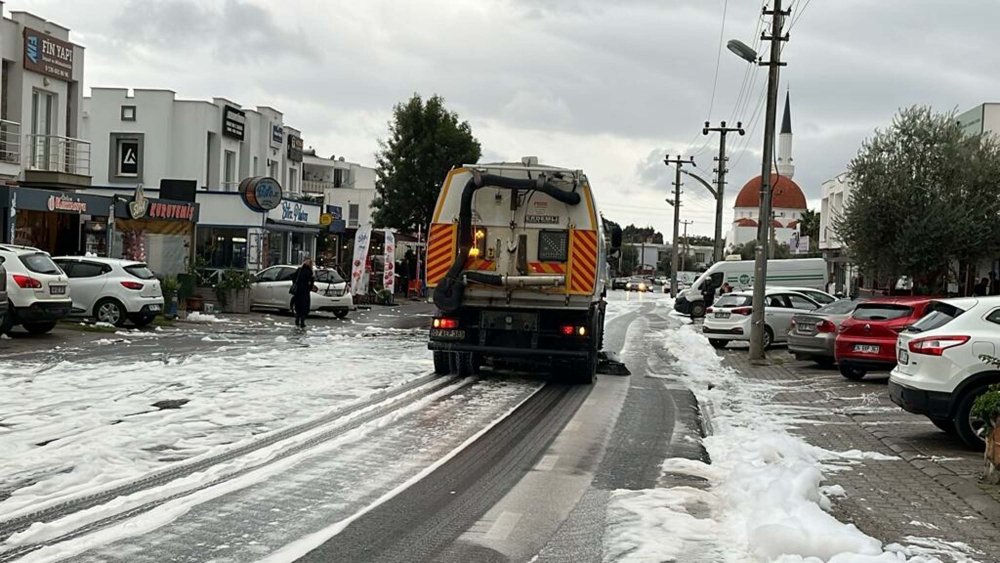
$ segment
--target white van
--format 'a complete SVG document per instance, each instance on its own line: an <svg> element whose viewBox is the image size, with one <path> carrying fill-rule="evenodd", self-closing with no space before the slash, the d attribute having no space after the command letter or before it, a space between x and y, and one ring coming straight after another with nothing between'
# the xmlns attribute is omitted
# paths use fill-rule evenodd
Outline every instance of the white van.
<svg viewBox="0 0 1000 563"><path fill-rule="evenodd" d="M699 277L690 288L679 293L675 302L674 309L680 313L697 317L704 316L705 306L702 293L709 283L717 289L727 282L734 290L744 290L753 286L754 276L754 260L726 260L714 264ZM789 286L820 289L825 291L827 286L827 270L825 261L821 258L804 258L802 259L776 259L768 261L767 272L767 285L778 286Z"/></svg>

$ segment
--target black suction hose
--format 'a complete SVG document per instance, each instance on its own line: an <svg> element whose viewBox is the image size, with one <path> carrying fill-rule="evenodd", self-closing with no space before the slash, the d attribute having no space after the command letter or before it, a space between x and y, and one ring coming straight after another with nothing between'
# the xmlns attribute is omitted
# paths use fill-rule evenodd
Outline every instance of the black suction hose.
<svg viewBox="0 0 1000 563"><path fill-rule="evenodd" d="M458 234L458 253L450 269L434 290L433 301L442 312L453 312L461 306L464 294L465 284L460 277L474 240L472 229L472 203L475 192L482 187L492 187L513 190L536 190L546 194L561 202L571 205L578 205L582 199L577 191L567 192L554 185L548 183L544 174L535 179L516 179L481 173L474 171L472 176L466 184L462 192L459 215Z"/></svg>

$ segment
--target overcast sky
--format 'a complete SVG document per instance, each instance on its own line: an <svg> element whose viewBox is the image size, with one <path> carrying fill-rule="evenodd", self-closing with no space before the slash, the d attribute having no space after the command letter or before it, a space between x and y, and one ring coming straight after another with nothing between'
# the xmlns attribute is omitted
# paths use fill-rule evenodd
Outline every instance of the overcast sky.
<svg viewBox="0 0 1000 563"><path fill-rule="evenodd" d="M673 210L665 203L674 174L662 162L664 154L695 156L701 175L711 182L718 136L702 137L700 128L705 120L743 120L747 136L731 136L727 222L737 190L760 170L766 69L751 66L719 46L721 37L753 44L761 24L759 0L358 0L73 0L10 0L5 9L30 11L71 29L71 40L86 47L85 87L167 88L188 99L226 97L248 107L267 105L284 112L286 124L302 129L305 145L370 166L394 104L416 92L426 96L437 93L472 126L488 162L536 154L542 162L586 170L605 215L623 224L651 225L670 236ZM976 0L795 0L781 83L791 93L796 180L817 208L821 182L843 171L865 137L889 123L898 107L924 103L940 111L963 111L985 101L1000 101L1000 49L996 49L1000 2ZM695 181L686 182L682 215L694 234L712 234L715 202Z"/></svg>

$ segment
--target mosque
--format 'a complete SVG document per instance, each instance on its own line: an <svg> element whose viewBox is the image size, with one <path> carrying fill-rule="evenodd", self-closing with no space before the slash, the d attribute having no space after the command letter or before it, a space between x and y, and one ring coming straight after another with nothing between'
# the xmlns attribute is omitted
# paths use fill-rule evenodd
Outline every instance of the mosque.
<svg viewBox="0 0 1000 563"><path fill-rule="evenodd" d="M798 227L803 213L807 208L807 202L803 192L793 179L794 173L794 165L792 155L792 137L789 96L787 92L778 143L777 165L776 169L777 177L773 179L772 204L772 225L776 242L787 244L799 231ZM759 220L761 175L758 175L747 182L738 193L734 207L734 221L726 239L726 248L732 248L756 239Z"/></svg>

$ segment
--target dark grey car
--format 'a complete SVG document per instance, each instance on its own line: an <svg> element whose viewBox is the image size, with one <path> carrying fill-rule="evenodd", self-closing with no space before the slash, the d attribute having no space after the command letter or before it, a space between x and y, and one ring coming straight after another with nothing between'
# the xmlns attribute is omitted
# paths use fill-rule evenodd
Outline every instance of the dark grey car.
<svg viewBox="0 0 1000 563"><path fill-rule="evenodd" d="M792 320L792 324L788 337L788 349L798 360L810 360L822 365L833 365L835 361L835 341L841 322L850 316L859 301L843 299L829 304L815 311L796 314Z"/></svg>

